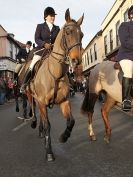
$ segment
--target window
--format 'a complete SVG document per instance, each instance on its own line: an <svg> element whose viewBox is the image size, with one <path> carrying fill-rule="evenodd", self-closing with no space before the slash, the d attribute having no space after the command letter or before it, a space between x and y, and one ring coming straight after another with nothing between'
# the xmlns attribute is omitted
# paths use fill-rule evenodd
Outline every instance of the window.
<svg viewBox="0 0 133 177"><path fill-rule="evenodd" d="M125 22L129 21L128 16L128 9L127 9L124 14L124 22Z"/></svg>
<svg viewBox="0 0 133 177"><path fill-rule="evenodd" d="M116 24L116 46L119 46L120 44L120 42L118 32L120 24L120 22L119 20Z"/></svg>
<svg viewBox="0 0 133 177"><path fill-rule="evenodd" d="M10 42L10 57L13 58L13 44L14 43Z"/></svg>
<svg viewBox="0 0 133 177"><path fill-rule="evenodd" d="M92 49L90 49L90 53L91 63L93 62L92 53Z"/></svg>
<svg viewBox="0 0 133 177"><path fill-rule="evenodd" d="M110 36L110 51L114 50L113 49L113 30L110 30L109 34Z"/></svg>
<svg viewBox="0 0 133 177"><path fill-rule="evenodd" d="M88 66L89 64L89 55L87 51L87 56Z"/></svg>
<svg viewBox="0 0 133 177"><path fill-rule="evenodd" d="M87 58L85 54L85 68L87 65Z"/></svg>
<svg viewBox="0 0 133 177"><path fill-rule="evenodd" d="M94 44L94 57L96 61L97 59L97 53L96 48L96 44Z"/></svg>
<svg viewBox="0 0 133 177"><path fill-rule="evenodd" d="M107 54L107 36L105 36L104 39L104 43L105 55Z"/></svg>

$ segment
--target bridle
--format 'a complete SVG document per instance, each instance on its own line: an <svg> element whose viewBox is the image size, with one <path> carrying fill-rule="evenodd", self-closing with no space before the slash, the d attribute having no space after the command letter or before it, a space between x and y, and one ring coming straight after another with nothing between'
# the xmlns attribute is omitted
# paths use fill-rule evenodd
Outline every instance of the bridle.
<svg viewBox="0 0 133 177"><path fill-rule="evenodd" d="M66 27L70 26L74 26L77 27L77 25L75 24L68 24L63 27L63 32L61 41L61 45L60 43L62 49L65 51L65 54L63 54L53 51L52 50L51 55L54 59L58 60L59 63L63 63L68 64L70 63L70 60L69 53L71 49L77 46L80 46L81 48L81 42L78 42L70 46L67 44L66 36L65 33ZM58 55L62 57L63 58L59 59L53 55L52 54L52 53Z"/></svg>

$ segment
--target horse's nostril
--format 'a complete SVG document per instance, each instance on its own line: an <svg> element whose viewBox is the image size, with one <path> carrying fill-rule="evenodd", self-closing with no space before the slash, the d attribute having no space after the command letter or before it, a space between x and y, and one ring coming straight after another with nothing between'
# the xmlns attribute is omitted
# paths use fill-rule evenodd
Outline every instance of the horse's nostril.
<svg viewBox="0 0 133 177"><path fill-rule="evenodd" d="M79 64L79 60L77 59L72 59L72 63L75 65L78 65Z"/></svg>

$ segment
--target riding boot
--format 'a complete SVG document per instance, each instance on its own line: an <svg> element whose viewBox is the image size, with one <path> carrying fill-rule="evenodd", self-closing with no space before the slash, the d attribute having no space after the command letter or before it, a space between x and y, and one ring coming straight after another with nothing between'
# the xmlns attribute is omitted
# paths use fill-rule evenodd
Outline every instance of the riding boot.
<svg viewBox="0 0 133 177"><path fill-rule="evenodd" d="M16 87L18 80L18 73L14 72L14 82L13 82Z"/></svg>
<svg viewBox="0 0 133 177"><path fill-rule="evenodd" d="M131 90L132 78L123 77L122 84L122 99L123 103L122 101L122 107L123 111L130 111L131 109L131 99L130 101L131 97L130 92Z"/></svg>
<svg viewBox="0 0 133 177"><path fill-rule="evenodd" d="M24 93L26 88L26 87L30 81L32 73L33 72L29 69L28 69L24 77L24 79L20 89L20 93Z"/></svg>

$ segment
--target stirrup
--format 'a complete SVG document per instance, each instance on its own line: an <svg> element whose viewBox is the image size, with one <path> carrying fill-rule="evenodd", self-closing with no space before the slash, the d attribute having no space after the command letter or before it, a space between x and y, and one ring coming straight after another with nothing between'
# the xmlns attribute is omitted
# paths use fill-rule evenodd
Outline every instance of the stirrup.
<svg viewBox="0 0 133 177"><path fill-rule="evenodd" d="M17 86L17 80L14 80L13 85L16 86Z"/></svg>
<svg viewBox="0 0 133 177"><path fill-rule="evenodd" d="M20 93L25 93L26 87L28 85L25 84L21 86L20 89Z"/></svg>

